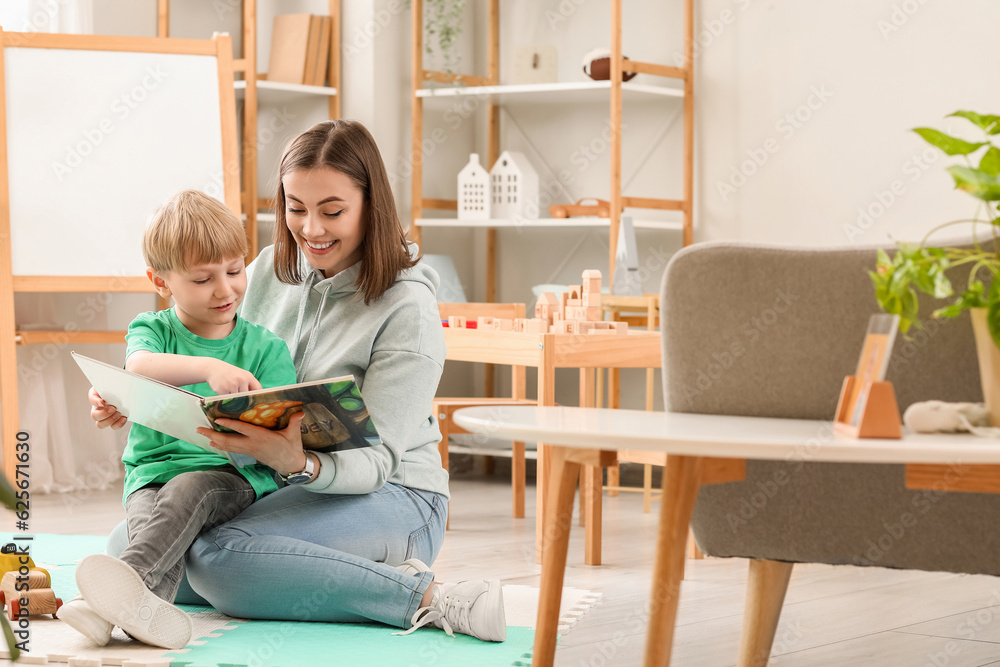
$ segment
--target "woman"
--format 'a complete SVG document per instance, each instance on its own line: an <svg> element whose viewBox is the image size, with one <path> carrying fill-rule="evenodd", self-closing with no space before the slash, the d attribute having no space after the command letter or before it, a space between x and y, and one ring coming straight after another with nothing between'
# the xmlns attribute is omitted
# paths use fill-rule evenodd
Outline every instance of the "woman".
<svg viewBox="0 0 1000 667"><path fill-rule="evenodd" d="M195 596L184 585L176 598L179 603L209 604L229 615L246 618L343 622L376 621L411 630L428 624L491 641L503 641L507 636L499 581L467 581L452 585L438 584L424 562L432 563L441 547L446 519L449 480L436 449L441 436L430 409L446 354L435 296L437 273L419 263L415 246L408 245L398 218L384 165L373 138L359 122L329 121L317 125L293 140L280 162L274 246L264 249L248 269L249 283L240 316L274 332L289 344L300 382L354 374L384 444L379 446L329 454L303 451L297 419L284 431L272 431L234 420L218 420L237 434L200 429L219 449L248 454L277 471L289 484L251 506L236 518L201 535L187 554L187 577ZM99 428L124 426L126 418L91 390L92 414ZM109 553L118 553L127 545L122 524L110 538Z"/></svg>

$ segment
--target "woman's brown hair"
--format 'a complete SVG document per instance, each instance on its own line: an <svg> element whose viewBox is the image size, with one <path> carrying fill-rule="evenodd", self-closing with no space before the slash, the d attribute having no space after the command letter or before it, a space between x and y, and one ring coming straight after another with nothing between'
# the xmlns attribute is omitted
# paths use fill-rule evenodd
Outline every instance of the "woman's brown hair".
<svg viewBox="0 0 1000 667"><path fill-rule="evenodd" d="M365 127L356 121L332 120L319 123L295 138L284 152L279 169L275 211L276 219L274 234L274 270L280 281L289 284L300 284L302 280L298 248L286 222L286 202L282 179L290 171L328 168L347 175L363 193L367 228L360 247L361 255L359 275L356 284L367 305L377 300L396 280L400 272L415 265L420 259L410 257L406 236L399 219L385 167L374 139Z"/></svg>

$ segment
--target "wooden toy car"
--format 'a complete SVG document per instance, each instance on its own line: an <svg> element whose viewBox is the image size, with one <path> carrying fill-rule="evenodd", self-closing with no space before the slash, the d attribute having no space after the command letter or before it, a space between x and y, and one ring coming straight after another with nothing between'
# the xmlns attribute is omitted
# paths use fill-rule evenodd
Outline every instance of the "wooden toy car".
<svg viewBox="0 0 1000 667"><path fill-rule="evenodd" d="M610 217L610 203L604 200L593 198L585 198L577 201L576 204L559 204L550 206L549 211L553 218L565 218L573 216L595 216L605 218ZM586 205L585 202L594 202Z"/></svg>
<svg viewBox="0 0 1000 667"><path fill-rule="evenodd" d="M53 591L50 587L51 581L47 572L41 569L30 569L27 578L28 590L17 590L18 578L18 571L6 572L0 581L0 603L6 606L8 616L12 621L21 617L22 613L21 600L27 600L26 610L28 615L33 616L45 614L50 614L54 616L63 603L61 599L56 597ZM23 586L24 578L20 582Z"/></svg>

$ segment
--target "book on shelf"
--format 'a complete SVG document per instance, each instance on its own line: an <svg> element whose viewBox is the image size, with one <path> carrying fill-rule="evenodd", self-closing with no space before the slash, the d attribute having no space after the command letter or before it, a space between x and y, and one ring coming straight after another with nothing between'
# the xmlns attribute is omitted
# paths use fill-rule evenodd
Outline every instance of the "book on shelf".
<svg viewBox="0 0 1000 667"><path fill-rule="evenodd" d="M275 15L272 31L270 53L267 77L268 81L313 85L322 85L325 79L329 60L329 42L332 25L332 18L327 16L304 14Z"/></svg>
<svg viewBox="0 0 1000 667"><path fill-rule="evenodd" d="M73 352L72 356L102 398L134 422L225 456L236 465L241 466L253 460L249 457L222 451L211 446L210 439L196 433L200 426L222 432L233 432L213 422L217 418L236 419L274 430L286 428L294 413L305 413L300 427L304 449L322 452L334 452L377 445L381 442L353 375L237 393L206 397Z"/></svg>
<svg viewBox="0 0 1000 667"><path fill-rule="evenodd" d="M317 17L322 19L322 23L320 33L316 65L316 75L313 81L314 85L321 86L325 86L328 73L330 61L330 43L332 36L333 17L327 16Z"/></svg>

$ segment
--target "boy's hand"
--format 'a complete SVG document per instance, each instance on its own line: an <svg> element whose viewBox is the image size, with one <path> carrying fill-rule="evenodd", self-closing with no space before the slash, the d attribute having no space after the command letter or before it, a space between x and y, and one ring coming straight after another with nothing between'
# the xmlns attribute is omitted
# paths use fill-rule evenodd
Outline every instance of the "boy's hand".
<svg viewBox="0 0 1000 667"><path fill-rule="evenodd" d="M248 371L239 368L220 360L211 359L205 381L217 395L228 394L261 389L262 387L258 380Z"/></svg>
<svg viewBox="0 0 1000 667"><path fill-rule="evenodd" d="M92 404L91 413L91 417L96 423L97 428L102 429L110 427L114 430L122 428L127 422L127 418L118 411L115 406L107 405L97 392L95 388L91 387L88 393L89 402Z"/></svg>

